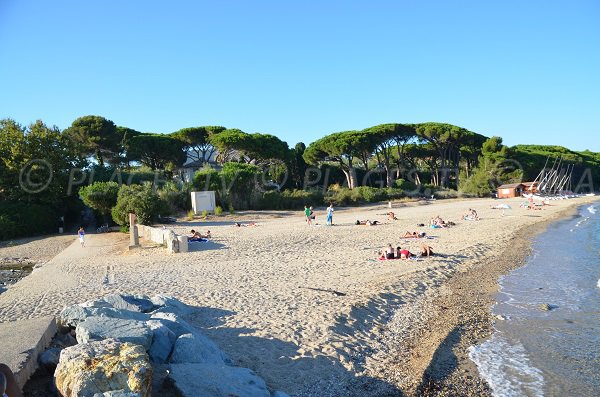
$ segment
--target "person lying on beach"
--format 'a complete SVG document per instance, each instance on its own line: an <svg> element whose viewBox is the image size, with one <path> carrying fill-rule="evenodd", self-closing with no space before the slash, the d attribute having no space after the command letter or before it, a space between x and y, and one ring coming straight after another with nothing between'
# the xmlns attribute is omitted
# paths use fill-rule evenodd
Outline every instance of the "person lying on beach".
<svg viewBox="0 0 600 397"><path fill-rule="evenodd" d="M380 224L380 222L375 220L373 221L367 220L363 221L357 220L355 223L355 225L361 225L372 226Z"/></svg>
<svg viewBox="0 0 600 397"><path fill-rule="evenodd" d="M391 211L387 213L388 219L389 220L397 220L399 219L395 216L394 212L391 212Z"/></svg>
<svg viewBox="0 0 600 397"><path fill-rule="evenodd" d="M234 226L237 227L254 227L258 225L254 222L250 222L245 224L244 223L240 223L236 222Z"/></svg>
<svg viewBox="0 0 600 397"><path fill-rule="evenodd" d="M24 397L17 383L14 375L10 368L5 364L0 364L0 390L1 396L14 397Z"/></svg>
<svg viewBox="0 0 600 397"><path fill-rule="evenodd" d="M429 257L433 255L433 250L430 246L423 244L421 247L420 257Z"/></svg>
<svg viewBox="0 0 600 397"><path fill-rule="evenodd" d="M407 259L415 255L408 250L406 249L400 249L398 252L398 258L401 259Z"/></svg>
<svg viewBox="0 0 600 397"><path fill-rule="evenodd" d="M412 232L406 231L406 232L402 238L422 238L426 236L426 233L424 232L415 232L417 231Z"/></svg>

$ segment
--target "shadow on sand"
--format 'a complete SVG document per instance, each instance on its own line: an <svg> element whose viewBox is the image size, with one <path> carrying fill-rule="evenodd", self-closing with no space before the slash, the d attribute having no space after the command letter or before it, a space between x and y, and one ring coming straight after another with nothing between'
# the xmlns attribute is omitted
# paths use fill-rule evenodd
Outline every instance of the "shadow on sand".
<svg viewBox="0 0 600 397"><path fill-rule="evenodd" d="M434 353L432 358L428 366L425 370L420 384L417 389L417 395L422 396L431 396L438 395L438 388L444 381L458 366L458 360L453 350L456 345L460 342L461 332L461 327L455 327L444 339L439 345Z"/></svg>
<svg viewBox="0 0 600 397"><path fill-rule="evenodd" d="M215 250L228 249L228 247L223 244L210 240L206 241L194 242L188 242L188 252L204 251L211 250Z"/></svg>
<svg viewBox="0 0 600 397"><path fill-rule="evenodd" d="M251 328L224 328L226 318L235 314L234 312L207 307L190 307L191 313L184 318L198 328L217 343L234 361L234 365L250 368L263 378L272 391L281 390L293 396L321 396L350 397L354 396L375 397L404 397L403 393L388 382L367 376L360 376L344 367L340 361L326 355L310 356L301 356L301 346L274 338L251 336L256 330ZM168 397L168 383L163 390L157 389L159 395ZM340 329L341 332L352 332L348 329Z"/></svg>

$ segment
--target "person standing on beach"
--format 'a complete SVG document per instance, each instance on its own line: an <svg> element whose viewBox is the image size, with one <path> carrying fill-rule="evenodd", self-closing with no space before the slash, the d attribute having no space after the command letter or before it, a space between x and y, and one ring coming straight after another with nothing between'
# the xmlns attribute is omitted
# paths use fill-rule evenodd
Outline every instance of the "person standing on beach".
<svg viewBox="0 0 600 397"><path fill-rule="evenodd" d="M332 224L332 218L334 210L333 205L333 203L330 203L329 207L327 209L327 217L326 224L331 226Z"/></svg>
<svg viewBox="0 0 600 397"><path fill-rule="evenodd" d="M311 220L312 212L310 208L309 210L309 207L305 205L304 210L306 221L309 226L312 225L312 218Z"/></svg>
<svg viewBox="0 0 600 397"><path fill-rule="evenodd" d="M78 231L78 236L81 246L81 247L85 247L85 232L83 228L84 227L80 227Z"/></svg>

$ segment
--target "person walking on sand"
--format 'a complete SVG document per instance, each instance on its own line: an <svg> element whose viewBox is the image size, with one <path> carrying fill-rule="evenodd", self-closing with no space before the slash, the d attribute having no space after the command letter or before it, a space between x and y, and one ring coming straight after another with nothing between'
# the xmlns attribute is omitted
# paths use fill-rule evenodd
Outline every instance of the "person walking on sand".
<svg viewBox="0 0 600 397"><path fill-rule="evenodd" d="M83 227L80 227L78 231L78 236L81 246L81 247L85 247L85 232Z"/></svg>
<svg viewBox="0 0 600 397"><path fill-rule="evenodd" d="M332 224L332 218L334 210L333 205L333 203L330 203L329 207L327 209L327 217L326 224L331 226Z"/></svg>
<svg viewBox="0 0 600 397"><path fill-rule="evenodd" d="M305 217L306 219L307 225L312 225L312 221L311 217L312 215L312 211L309 207L305 205L304 210Z"/></svg>

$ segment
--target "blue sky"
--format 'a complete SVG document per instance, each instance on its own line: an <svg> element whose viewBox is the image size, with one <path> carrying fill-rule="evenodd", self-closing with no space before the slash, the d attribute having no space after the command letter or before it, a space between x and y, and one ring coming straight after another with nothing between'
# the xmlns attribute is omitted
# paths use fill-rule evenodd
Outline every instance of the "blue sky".
<svg viewBox="0 0 600 397"><path fill-rule="evenodd" d="M24 124L39 119L66 129L77 116L99 114L121 125L145 132L170 132L193 125L217 125L277 135L291 145L299 141L308 143L328 133L366 127L387 122L441 121L459 125L481 134L502 136L506 144L530 143L563 145L573 149L600 151L600 2L594 1L258 1L39 1L1 0L0 5L0 118L10 117Z"/></svg>

